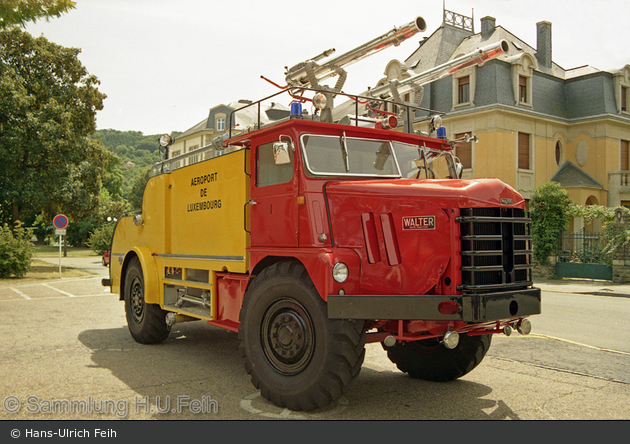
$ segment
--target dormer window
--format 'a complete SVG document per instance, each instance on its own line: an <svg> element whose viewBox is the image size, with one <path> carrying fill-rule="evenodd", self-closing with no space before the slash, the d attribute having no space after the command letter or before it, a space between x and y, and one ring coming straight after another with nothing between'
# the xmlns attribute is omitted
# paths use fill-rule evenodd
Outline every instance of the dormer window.
<svg viewBox="0 0 630 444"><path fill-rule="evenodd" d="M470 79L469 75L458 79L458 103L461 104L470 102Z"/></svg>
<svg viewBox="0 0 630 444"><path fill-rule="evenodd" d="M216 119L216 130L219 131L224 131L225 129L225 124L226 120L224 117L220 117Z"/></svg>
<svg viewBox="0 0 630 444"><path fill-rule="evenodd" d="M615 74L615 92L618 110L619 114L630 115L630 109L628 109L629 96L630 92L630 65L626 65L622 70Z"/></svg>
<svg viewBox="0 0 630 444"><path fill-rule="evenodd" d="M519 76L519 101L522 103L528 103L528 97L527 78L523 76Z"/></svg>
<svg viewBox="0 0 630 444"><path fill-rule="evenodd" d="M472 67L465 68L453 75L452 90L452 104L453 108L458 108L470 106L474 104L475 82L475 66L470 66Z"/></svg>
<svg viewBox="0 0 630 444"><path fill-rule="evenodd" d="M527 53L523 53L512 65L513 75L513 85L514 89L515 105L531 108L533 105L533 93L532 82L534 69L537 69L537 62L534 57Z"/></svg>

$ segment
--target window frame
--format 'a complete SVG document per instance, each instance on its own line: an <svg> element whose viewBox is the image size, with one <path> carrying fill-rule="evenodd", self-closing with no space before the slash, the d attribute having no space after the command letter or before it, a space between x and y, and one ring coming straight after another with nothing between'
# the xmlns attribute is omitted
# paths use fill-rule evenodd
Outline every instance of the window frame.
<svg viewBox="0 0 630 444"><path fill-rule="evenodd" d="M630 64L629 64L615 74L615 93L617 104L618 113L626 116L630 116L630 110L628 106L630 102Z"/></svg>
<svg viewBox="0 0 630 444"><path fill-rule="evenodd" d="M463 69L457 72L452 75L452 108L455 109L473 106L475 97L476 81L476 66L472 66ZM460 80L468 77L467 89L468 97L468 101L460 102Z"/></svg>
<svg viewBox="0 0 630 444"><path fill-rule="evenodd" d="M530 108L533 108L533 73L538 67L536 59L532 56L524 52L512 65L513 77L513 91L515 102L515 106ZM526 98L525 102L521 100L521 86L525 88ZM524 80L523 85L521 85L522 79Z"/></svg>

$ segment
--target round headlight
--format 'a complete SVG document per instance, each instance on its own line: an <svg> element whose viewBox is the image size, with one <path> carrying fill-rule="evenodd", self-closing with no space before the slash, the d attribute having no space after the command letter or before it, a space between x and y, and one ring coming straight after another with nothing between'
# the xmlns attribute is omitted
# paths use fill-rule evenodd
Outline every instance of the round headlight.
<svg viewBox="0 0 630 444"><path fill-rule="evenodd" d="M324 94L320 93L316 93L314 97L313 98L313 105L320 110L325 108L327 103L327 100Z"/></svg>
<svg viewBox="0 0 630 444"><path fill-rule="evenodd" d="M163 134L160 138L159 141L159 145L162 147L166 147L170 146L173 142L173 140L171 136L167 134Z"/></svg>
<svg viewBox="0 0 630 444"><path fill-rule="evenodd" d="M333 279L338 283L344 283L347 279L349 275L349 270L346 264L341 262L339 262L333 267L332 276L333 274Z"/></svg>
<svg viewBox="0 0 630 444"><path fill-rule="evenodd" d="M431 118L431 122L430 124L431 128L429 128L430 132L437 131L437 129L441 127L442 125L442 117L438 116L434 116L432 117Z"/></svg>
<svg viewBox="0 0 630 444"><path fill-rule="evenodd" d="M459 342L459 335L457 332L453 331L447 331L444 336L443 341L443 343L447 349L452 349L456 348Z"/></svg>

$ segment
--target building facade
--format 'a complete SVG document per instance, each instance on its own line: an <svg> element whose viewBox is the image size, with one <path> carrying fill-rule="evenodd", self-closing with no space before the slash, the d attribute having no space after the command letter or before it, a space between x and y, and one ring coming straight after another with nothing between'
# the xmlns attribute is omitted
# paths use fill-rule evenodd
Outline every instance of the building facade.
<svg viewBox="0 0 630 444"><path fill-rule="evenodd" d="M257 107L248 107L252 102L248 100L240 100L227 105L221 104L209 109L208 117L177 136L169 149L168 159L180 158L173 163L173 168L178 168L198 162L214 156L216 151L222 151L221 139L226 137L231 129L232 136L268 123L272 121L288 117L291 112L288 108L278 103L272 103L259 114ZM197 151L201 148L210 146L216 141L215 147L202 154Z"/></svg>
<svg viewBox="0 0 630 444"><path fill-rule="evenodd" d="M466 133L478 136L479 142L461 143L455 152L463 164L465 178L497 177L517 189L526 199L530 198L535 188L551 180L559 182L574 202L584 205L630 205L630 165L629 161L630 113L627 106L630 88L630 64L615 72L602 71L589 66L565 69L552 62L552 24L545 21L537 23L537 47L533 47L497 24L493 17L481 18L481 32L473 33L472 19L445 10L443 24L404 61L400 79L411 70L417 74L485 46L505 39L509 45L509 51L479 66L468 67L450 76L425 85L421 106L441 113L449 138L456 138ZM431 112L417 111L414 121L414 128L427 132Z"/></svg>

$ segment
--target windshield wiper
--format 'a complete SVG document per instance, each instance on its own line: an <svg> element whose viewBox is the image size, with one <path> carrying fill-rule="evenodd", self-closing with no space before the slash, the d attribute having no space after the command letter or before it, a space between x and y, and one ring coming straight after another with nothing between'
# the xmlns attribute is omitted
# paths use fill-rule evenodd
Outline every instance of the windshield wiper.
<svg viewBox="0 0 630 444"><path fill-rule="evenodd" d="M342 141L342 154L346 171L346 173L350 173L349 162L349 156L346 143L346 138L345 131L343 132Z"/></svg>

